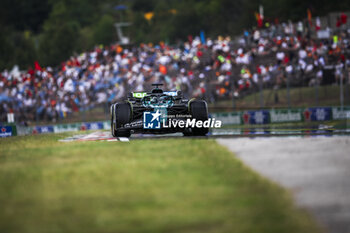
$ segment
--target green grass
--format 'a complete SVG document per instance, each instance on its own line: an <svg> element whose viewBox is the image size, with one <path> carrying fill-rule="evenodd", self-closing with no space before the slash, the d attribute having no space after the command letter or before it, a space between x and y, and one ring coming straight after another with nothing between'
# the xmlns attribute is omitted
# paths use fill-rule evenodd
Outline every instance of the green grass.
<svg viewBox="0 0 350 233"><path fill-rule="evenodd" d="M242 164L235 156L212 140L189 139L155 140L136 140L129 143L113 142L75 142L65 143L56 141L71 134L41 135L0 139L0 232L6 233L17 232L25 233L56 232L237 232L305 232L310 233L320 231L308 214L294 206L288 193L281 188L256 174Z"/></svg>

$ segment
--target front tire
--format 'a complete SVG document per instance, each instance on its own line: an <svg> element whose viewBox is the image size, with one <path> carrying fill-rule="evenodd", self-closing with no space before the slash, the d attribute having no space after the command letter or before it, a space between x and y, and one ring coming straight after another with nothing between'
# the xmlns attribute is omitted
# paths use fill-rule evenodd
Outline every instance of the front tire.
<svg viewBox="0 0 350 233"><path fill-rule="evenodd" d="M208 120L208 110L207 103L203 100L194 100L189 103L189 109L193 119L204 121ZM192 135L195 136L204 136L209 132L209 128L203 128L205 127L199 128L196 127L192 128Z"/></svg>
<svg viewBox="0 0 350 233"><path fill-rule="evenodd" d="M128 103L118 103L112 105L111 110L112 115L111 118L111 132L114 138L115 137L130 137L131 134L129 129L121 129L121 127L125 125L123 124L129 123L132 117L132 113L130 104Z"/></svg>

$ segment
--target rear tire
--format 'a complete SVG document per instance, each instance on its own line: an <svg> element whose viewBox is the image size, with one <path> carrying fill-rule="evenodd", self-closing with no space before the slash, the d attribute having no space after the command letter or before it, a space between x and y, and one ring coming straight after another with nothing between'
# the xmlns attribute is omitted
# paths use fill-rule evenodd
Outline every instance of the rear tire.
<svg viewBox="0 0 350 233"><path fill-rule="evenodd" d="M132 113L130 104L128 103L119 103L112 105L111 110L112 115L111 118L111 132L114 138L115 137L130 137L131 133L130 134L130 130L124 129L120 129L124 124L129 123L132 117Z"/></svg>
<svg viewBox="0 0 350 233"><path fill-rule="evenodd" d="M208 110L207 103L203 100L194 100L189 103L189 109L193 119L204 121L208 120ZM204 136L209 132L209 128L199 128L196 127L192 128L192 135L195 136Z"/></svg>
<svg viewBox="0 0 350 233"><path fill-rule="evenodd" d="M193 136L191 129L190 130L186 130L183 132L183 136L187 137L192 136Z"/></svg>

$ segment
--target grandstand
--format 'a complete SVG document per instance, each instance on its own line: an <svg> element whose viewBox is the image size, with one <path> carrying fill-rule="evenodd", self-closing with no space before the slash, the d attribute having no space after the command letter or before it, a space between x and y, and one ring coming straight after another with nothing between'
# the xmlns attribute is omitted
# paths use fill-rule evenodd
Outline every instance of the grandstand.
<svg viewBox="0 0 350 233"><path fill-rule="evenodd" d="M162 43L158 45L144 44L125 47L118 44L112 44L108 46L97 46L92 50L70 58L58 67L41 67L37 61L33 68L20 72L16 66L11 70L4 70L0 75L0 122L6 122L8 113L14 113L15 121L24 125L42 121L49 122L57 122L76 112L84 112L98 107L107 110L110 103L123 99L128 91L139 91L149 88L150 83L163 82L166 89L181 89L186 97L203 98L212 103L223 100L237 100L249 94L268 88L274 90L285 88L305 87L309 86L349 84L350 31L346 17L339 26L330 31L328 38L317 38L317 29L312 29L307 19L303 22L274 24L245 31L242 35L233 39L226 37L211 38L191 37L180 46L173 46ZM264 101L260 101L260 107L264 107ZM329 27L324 26L321 30L325 30Z"/></svg>

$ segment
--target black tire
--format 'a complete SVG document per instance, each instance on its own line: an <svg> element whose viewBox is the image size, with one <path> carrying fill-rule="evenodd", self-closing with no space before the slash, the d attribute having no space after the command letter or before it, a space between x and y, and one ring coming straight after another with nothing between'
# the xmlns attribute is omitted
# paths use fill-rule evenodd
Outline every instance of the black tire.
<svg viewBox="0 0 350 233"><path fill-rule="evenodd" d="M112 105L111 109L112 113L111 120L111 131L113 136L116 137L130 137L131 133L130 134L130 130L124 129L120 129L124 124L129 123L132 117L132 113L130 104L128 103L119 103Z"/></svg>
<svg viewBox="0 0 350 233"><path fill-rule="evenodd" d="M115 126L114 114L115 104L112 104L110 108L111 124L111 133L113 137L117 137L115 135L114 124Z"/></svg>
<svg viewBox="0 0 350 233"><path fill-rule="evenodd" d="M192 131L190 130L186 130L183 132L183 136L188 137L189 136L193 136Z"/></svg>
<svg viewBox="0 0 350 233"><path fill-rule="evenodd" d="M208 110L207 103L203 100L194 100L189 103L189 109L193 119L204 121L208 120ZM196 127L192 128L192 135L195 136L204 136L209 132L209 128L199 128Z"/></svg>

